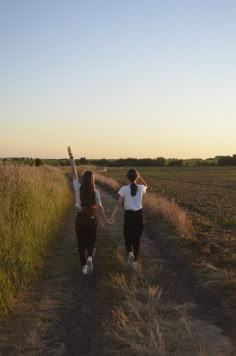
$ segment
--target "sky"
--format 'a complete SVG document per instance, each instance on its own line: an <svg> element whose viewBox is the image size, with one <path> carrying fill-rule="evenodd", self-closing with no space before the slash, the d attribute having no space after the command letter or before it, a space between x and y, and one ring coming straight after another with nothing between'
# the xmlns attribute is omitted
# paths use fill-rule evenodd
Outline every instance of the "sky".
<svg viewBox="0 0 236 356"><path fill-rule="evenodd" d="M208 158L220 155L236 155L236 0L34 0L0 0L0 157L67 158L67 146L71 146L75 157L98 158L155 158L161 156L167 158Z"/></svg>

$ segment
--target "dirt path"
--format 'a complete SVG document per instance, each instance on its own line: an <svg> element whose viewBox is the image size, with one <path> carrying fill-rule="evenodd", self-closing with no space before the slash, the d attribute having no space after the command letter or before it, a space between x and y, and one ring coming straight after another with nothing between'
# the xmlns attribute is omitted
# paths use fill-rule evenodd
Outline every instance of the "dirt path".
<svg viewBox="0 0 236 356"><path fill-rule="evenodd" d="M78 260L77 246L74 228L74 212L72 208L62 222L56 237L57 244L53 247L41 278L33 284L29 290L19 299L6 320L0 321L0 355L71 355L104 355L106 347L106 338L103 333L102 322L106 315L104 311L105 306L97 302L96 289L97 273L107 273L102 270L102 249L98 242L94 275L82 276ZM162 257L161 252L157 250L157 246L151 240L144 236L142 244L147 244L152 252L152 263L159 267L161 263L163 267L159 280L160 284L164 287L166 298L176 301L176 291L178 291L178 302L190 306L188 312L192 314L196 323L195 327L198 332L205 333L210 342L216 343L227 349L226 355L230 355L231 345L229 339L225 337L220 329L210 322L207 317L201 321L202 315L198 315L197 303L192 295L186 292L183 281L179 279L171 265L170 261ZM102 234L104 238L110 239L116 236L123 245L122 228L117 224L106 230L98 232L98 241ZM102 195L103 202L108 212L114 205L114 198L103 190ZM96 263L100 266L97 270Z"/></svg>
<svg viewBox="0 0 236 356"><path fill-rule="evenodd" d="M9 315L8 319L0 323L0 356L11 355L95 355L99 354L99 337L100 327L96 317L96 273L86 276L82 276L78 260L77 243L74 228L74 210L72 209L65 217L57 234L56 238L57 244L52 250L46 267L41 280L37 281L26 294L25 293Z"/></svg>

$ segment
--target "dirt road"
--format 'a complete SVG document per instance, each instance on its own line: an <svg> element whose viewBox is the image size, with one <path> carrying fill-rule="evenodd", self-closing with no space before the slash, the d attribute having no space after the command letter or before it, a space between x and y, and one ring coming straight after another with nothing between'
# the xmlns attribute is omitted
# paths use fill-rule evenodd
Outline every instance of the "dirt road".
<svg viewBox="0 0 236 356"><path fill-rule="evenodd" d="M96 287L97 273L108 273L101 268L103 256L101 246L99 246L99 236L109 239L117 238L123 245L122 228L118 223L107 230L99 231L98 236L98 245L95 263L95 272L91 275L83 276L80 269L77 250L77 245L74 227L74 209L71 209L62 222L56 236L56 241L51 249L47 264L40 278L32 284L30 288L19 298L6 319L0 322L0 355L71 355L107 355L107 340L102 328L102 322L107 317L106 308L102 303L98 303L96 296ZM219 349L222 353L222 347L225 351L225 355L233 355L233 348L229 339L223 335L222 330L208 320L206 316L204 321L200 320L202 316L197 314L197 303L192 295L182 293L184 289L183 282L176 274L167 259L163 257L153 242L144 236L143 243L151 244L153 258L152 262L163 266L160 282L164 287L169 300L178 298L181 304L191 305L189 312L193 311L193 316L196 321L196 328L207 336L210 342L224 345ZM114 205L114 198L102 190L103 204L108 212ZM101 267L96 271L96 263Z"/></svg>

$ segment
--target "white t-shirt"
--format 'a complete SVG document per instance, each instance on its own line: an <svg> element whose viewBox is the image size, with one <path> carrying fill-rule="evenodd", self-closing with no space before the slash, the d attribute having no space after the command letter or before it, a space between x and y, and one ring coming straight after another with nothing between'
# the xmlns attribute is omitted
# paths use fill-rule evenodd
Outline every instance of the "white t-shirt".
<svg viewBox="0 0 236 356"><path fill-rule="evenodd" d="M134 196L131 195L131 188L129 183L128 185L122 186L119 191L118 194L124 198L124 206L125 210L131 210L136 211L141 209L142 207L142 195L146 193L147 187L141 184L137 184L138 189L137 190L136 195Z"/></svg>
<svg viewBox="0 0 236 356"><path fill-rule="evenodd" d="M81 210L80 192L80 188L81 184L79 183L78 179L74 179L76 180L73 180L73 184L75 195L75 205L77 209ZM95 196L96 206L100 206L102 205L101 202L100 192L96 189L95 190Z"/></svg>

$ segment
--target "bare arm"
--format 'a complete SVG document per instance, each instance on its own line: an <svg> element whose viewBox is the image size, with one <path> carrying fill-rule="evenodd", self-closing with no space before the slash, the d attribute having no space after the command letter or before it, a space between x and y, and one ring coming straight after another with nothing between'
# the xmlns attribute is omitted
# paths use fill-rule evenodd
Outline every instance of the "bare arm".
<svg viewBox="0 0 236 356"><path fill-rule="evenodd" d="M145 181L144 180L141 176L140 174L137 179L138 181L139 179L139 182L145 186L147 189L148 187Z"/></svg>
<svg viewBox="0 0 236 356"><path fill-rule="evenodd" d="M118 200L114 208L110 218L109 220L112 224L113 223L117 213L120 207L123 205L124 199L122 196L119 196Z"/></svg>
<svg viewBox="0 0 236 356"><path fill-rule="evenodd" d="M101 204L102 205L98 205L97 208L99 213L103 218L105 221L106 222L108 222L108 219L107 219L103 205Z"/></svg>
<svg viewBox="0 0 236 356"><path fill-rule="evenodd" d="M70 163L71 167L73 180L79 179L78 178L78 176L75 164L74 159L70 145L69 147L68 145L67 149L70 159Z"/></svg>

